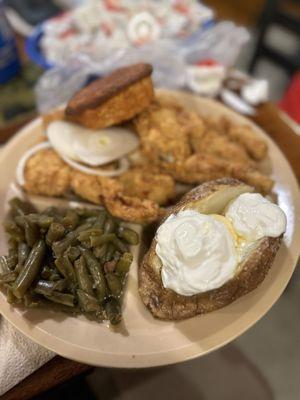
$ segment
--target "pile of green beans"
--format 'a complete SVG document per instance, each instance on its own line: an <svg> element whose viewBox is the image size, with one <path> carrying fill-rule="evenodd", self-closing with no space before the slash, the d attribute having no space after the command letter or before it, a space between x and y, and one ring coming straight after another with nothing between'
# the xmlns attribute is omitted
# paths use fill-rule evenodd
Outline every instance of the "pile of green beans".
<svg viewBox="0 0 300 400"><path fill-rule="evenodd" d="M121 310L123 293L129 270L133 257L130 251L130 246L138 244L139 238L137 233L114 218L104 209L86 209L82 208L65 210L52 207L47 209L40 213L29 203L17 198L10 200L10 210L8 218L3 224L8 237L8 255L0 257L0 286L6 289L7 301L12 304L22 304L26 307L47 306L74 314L82 313L99 321L107 319L113 324L120 323L122 315Z"/></svg>

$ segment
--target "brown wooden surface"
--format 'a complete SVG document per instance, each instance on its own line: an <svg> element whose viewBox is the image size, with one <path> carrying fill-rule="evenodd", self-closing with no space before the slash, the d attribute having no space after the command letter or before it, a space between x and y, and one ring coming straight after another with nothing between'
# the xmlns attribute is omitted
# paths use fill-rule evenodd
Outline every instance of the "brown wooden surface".
<svg viewBox="0 0 300 400"><path fill-rule="evenodd" d="M214 9L217 19L224 20L230 20L243 25L249 26L253 26L257 24L259 17L266 2L266 0L205 0L205 4Z"/></svg>
<svg viewBox="0 0 300 400"><path fill-rule="evenodd" d="M92 370L92 367L56 356L33 374L28 377L1 397L1 400L26 400L31 398L71 379Z"/></svg>
<svg viewBox="0 0 300 400"><path fill-rule="evenodd" d="M253 119L276 143L285 155L293 169L298 180L300 183L300 135L296 134L292 127L282 118L282 113L278 109L276 105L272 103L267 103L260 106L257 113Z"/></svg>

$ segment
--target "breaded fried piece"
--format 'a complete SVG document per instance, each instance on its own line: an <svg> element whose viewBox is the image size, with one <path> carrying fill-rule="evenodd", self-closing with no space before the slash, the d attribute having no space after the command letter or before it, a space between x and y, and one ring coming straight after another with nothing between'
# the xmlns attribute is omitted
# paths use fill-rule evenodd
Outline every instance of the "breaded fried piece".
<svg viewBox="0 0 300 400"><path fill-rule="evenodd" d="M75 94L68 103L65 113L67 119L81 124L90 129L100 129L121 123L121 122L129 120L144 110L151 102L154 95L151 77L152 69L152 65L140 63L127 67L116 70L108 76L95 81Z"/></svg>
<svg viewBox="0 0 300 400"><path fill-rule="evenodd" d="M24 172L25 182L24 188L28 193L49 196L65 196L68 192L72 191L81 198L95 204L106 206L112 215L133 223L146 223L154 221L159 217L160 210L158 204L153 201L132 196L124 195L123 184L114 178L103 177L85 174L70 167L51 149L38 152L27 161Z"/></svg>
<svg viewBox="0 0 300 400"><path fill-rule="evenodd" d="M109 212L113 215L125 221L144 224L145 223L149 223L157 220L160 216L160 209L157 203L150 200L133 197L122 195L118 195L113 198L108 198L104 199L104 203Z"/></svg>
<svg viewBox="0 0 300 400"><path fill-rule="evenodd" d="M136 129L141 139L141 145L143 153L147 156L148 159L163 166L167 165L171 167L178 162L183 162L191 153L189 142L188 131L187 126L181 123L178 117L180 110L176 108L161 107L156 103L154 103L145 111L136 117L134 121Z"/></svg>
<svg viewBox="0 0 300 400"><path fill-rule="evenodd" d="M250 165L254 163L248 155L246 151L241 145L236 142L231 141L227 136L218 133L212 130L209 130L201 137L191 134L191 144L194 152L199 153L210 154L221 158L227 160L234 162L239 162L244 163Z"/></svg>
<svg viewBox="0 0 300 400"><path fill-rule="evenodd" d="M157 204L150 200L146 200L131 196L126 196L123 191L123 185L115 179L105 177L93 176L82 173L77 171L73 171L71 183L71 187L78 196L95 204L103 204L111 214L126 221L137 223L146 223L151 222L157 219L159 214L159 208Z"/></svg>
<svg viewBox="0 0 300 400"><path fill-rule="evenodd" d="M118 179L123 185L124 189L124 195L136 197L143 199L148 199L160 205L164 205L168 203L175 195L175 183L173 178L169 175L155 173L145 169L135 168L136 169L131 169L121 175Z"/></svg>
<svg viewBox="0 0 300 400"><path fill-rule="evenodd" d="M205 123L208 128L228 137L232 141L238 143L248 154L253 160L257 161L261 161L266 157L267 153L267 145L265 141L259 137L257 135L250 126L244 125L239 125L233 124L226 118L222 118L218 120L211 118L206 118Z"/></svg>
<svg viewBox="0 0 300 400"><path fill-rule="evenodd" d="M258 137L252 130L249 126L237 126L231 125L226 134L232 139L241 144L252 158L258 161L262 160L266 157L267 153L267 145L264 140Z"/></svg>
<svg viewBox="0 0 300 400"><path fill-rule="evenodd" d="M123 188L121 184L117 181L111 178L92 175L85 174L79 171L73 170L71 175L71 179L70 186L74 193L82 198L91 202L95 204L103 204L103 199L107 197L115 197L119 193L121 193Z"/></svg>
<svg viewBox="0 0 300 400"><path fill-rule="evenodd" d="M200 153L193 155L189 158L177 169L175 179L185 183L196 184L220 178L226 176L235 178L255 187L257 191L263 194L266 194L270 192L274 184L273 180L259 172L259 171L252 167L239 163L227 161L211 155Z"/></svg>
<svg viewBox="0 0 300 400"><path fill-rule="evenodd" d="M71 179L71 169L57 154L53 149L46 149L40 151L35 154L27 161L24 172L25 182L25 190L33 194L52 196L62 196L68 191Z"/></svg>

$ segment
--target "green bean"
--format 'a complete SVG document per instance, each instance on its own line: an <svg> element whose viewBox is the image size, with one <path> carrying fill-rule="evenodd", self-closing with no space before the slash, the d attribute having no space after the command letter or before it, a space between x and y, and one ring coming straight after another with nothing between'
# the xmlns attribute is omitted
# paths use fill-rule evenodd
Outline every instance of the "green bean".
<svg viewBox="0 0 300 400"><path fill-rule="evenodd" d="M0 273L5 273L10 272L10 269L7 261L7 257L5 256L0 256Z"/></svg>
<svg viewBox="0 0 300 400"><path fill-rule="evenodd" d="M87 249L91 249L92 248L91 244L91 240L87 239L85 240L81 240L80 242L83 248Z"/></svg>
<svg viewBox="0 0 300 400"><path fill-rule="evenodd" d="M109 218L107 218L104 225L104 233L113 233L115 231L116 225L115 221L113 219Z"/></svg>
<svg viewBox="0 0 300 400"><path fill-rule="evenodd" d="M27 290L30 286L37 275L41 267L44 256L46 251L46 247L44 241L40 239L33 247L26 261L24 266L15 282L13 286L14 295L19 298L22 298Z"/></svg>
<svg viewBox="0 0 300 400"><path fill-rule="evenodd" d="M25 262L29 255L30 251L30 249L27 243L24 242L20 242L18 245L18 258L17 271L20 272L20 271L25 263Z"/></svg>
<svg viewBox="0 0 300 400"><path fill-rule="evenodd" d="M51 281L56 281L61 279L63 277L57 272L59 271L53 270L52 269L49 277L50 282Z"/></svg>
<svg viewBox="0 0 300 400"><path fill-rule="evenodd" d="M74 230L77 226L79 222L79 217L75 211L73 210L68 210L65 216L62 220L62 225L63 223L64 227L70 230Z"/></svg>
<svg viewBox="0 0 300 400"><path fill-rule="evenodd" d="M110 243L109 242L107 249L105 260L106 262L111 260L113 258L113 254L114 254L116 249L115 248L114 244Z"/></svg>
<svg viewBox="0 0 300 400"><path fill-rule="evenodd" d="M113 259L115 262L119 261L119 260L122 255L122 253L117 250L116 250L113 255Z"/></svg>
<svg viewBox="0 0 300 400"><path fill-rule="evenodd" d="M90 295L93 295L93 287L91 279L88 273L88 272L85 259L82 255L78 260L75 261L75 271L79 287L81 289L85 292Z"/></svg>
<svg viewBox="0 0 300 400"><path fill-rule="evenodd" d="M98 217L100 211L101 212L103 211L101 210L90 209L82 208L77 208L76 210L77 214L81 217L87 218L92 217Z"/></svg>
<svg viewBox="0 0 300 400"><path fill-rule="evenodd" d="M64 236L65 230L64 226L61 224L56 222L52 222L50 226L47 233L46 237L46 241L49 245L50 244L59 240Z"/></svg>
<svg viewBox="0 0 300 400"><path fill-rule="evenodd" d="M71 262L74 262L78 257L79 259L80 254L81 254L79 249L77 248L79 247L72 246L70 247L69 247L67 251L66 252L66 253L68 256Z"/></svg>
<svg viewBox="0 0 300 400"><path fill-rule="evenodd" d="M13 293L12 287L7 285L7 290L6 294L7 298L7 302L10 304L14 304L20 302L21 300L16 298Z"/></svg>
<svg viewBox="0 0 300 400"><path fill-rule="evenodd" d="M112 296L114 297L118 297L121 295L122 291L122 284L119 278L119 277L112 273L108 273L105 275L108 287Z"/></svg>
<svg viewBox="0 0 300 400"><path fill-rule="evenodd" d="M36 284L34 289L35 293L41 294L44 295L50 295L55 291L61 292L62 291L66 289L67 283L65 279L60 279L62 280L55 281L39 280Z"/></svg>
<svg viewBox="0 0 300 400"><path fill-rule="evenodd" d="M66 251L68 247L73 245L76 243L77 239L79 233L89 228L90 228L90 224L83 224L77 228L73 231L69 232L61 241L55 242L53 243L52 248L56 257L60 256Z"/></svg>
<svg viewBox="0 0 300 400"><path fill-rule="evenodd" d="M24 233L23 229L14 222L12 221L5 221L3 224L5 232L9 234L13 239L19 242L20 241L24 241L25 236Z"/></svg>
<svg viewBox="0 0 300 400"><path fill-rule="evenodd" d="M54 222L54 218L51 216L40 214L30 214L26 216L26 219L31 222L37 224L40 228L44 229L48 229L53 222Z"/></svg>
<svg viewBox="0 0 300 400"><path fill-rule="evenodd" d="M15 267L17 264L18 259L17 254L13 255L10 255L1 257L1 268L3 268L3 271L6 272L6 271L8 272L15 269Z"/></svg>
<svg viewBox="0 0 300 400"><path fill-rule="evenodd" d="M93 279L99 301L101 302L105 299L106 293L106 287L105 278L100 265L98 261L94 256L89 250L83 250L83 255L87 264L88 269Z"/></svg>
<svg viewBox="0 0 300 400"><path fill-rule="evenodd" d="M76 283L76 278L74 269L72 264L67 254L66 254L61 257L60 257L55 260L55 264L59 272L67 279L73 283Z"/></svg>
<svg viewBox="0 0 300 400"><path fill-rule="evenodd" d="M102 229L99 229L91 228L79 233L78 238L78 240L83 241L87 240L94 236L99 237L97 236L101 236L103 232Z"/></svg>
<svg viewBox="0 0 300 400"><path fill-rule="evenodd" d="M117 264L116 268L116 272L121 274L125 274L128 273L130 266L133 260L133 258L132 254L128 252L123 254Z"/></svg>
<svg viewBox="0 0 300 400"><path fill-rule="evenodd" d="M132 229L120 226L118 230L118 236L126 241L128 244L133 245L137 245L139 242L139 235L133 230Z"/></svg>
<svg viewBox="0 0 300 400"><path fill-rule="evenodd" d="M108 300L105 305L105 309L106 315L112 325L116 325L116 324L120 323L121 319L121 308L119 302L119 301L114 298L112 298Z"/></svg>
<svg viewBox="0 0 300 400"><path fill-rule="evenodd" d="M122 253L128 252L128 248L119 238L115 237L113 240L113 243L117 250L118 250Z"/></svg>
<svg viewBox="0 0 300 400"><path fill-rule="evenodd" d="M53 217L55 219L58 215L58 209L55 207L52 206L48 207L42 211L42 214L48 216Z"/></svg>
<svg viewBox="0 0 300 400"><path fill-rule="evenodd" d="M33 205L31 203L20 200L22 199L16 198L14 198L9 201L9 202L12 212L16 215L25 215L31 213L36 213L37 211Z"/></svg>
<svg viewBox="0 0 300 400"><path fill-rule="evenodd" d="M25 293L23 298L25 307L29 308L33 308L38 306L39 304L36 298L32 293L28 291L28 292Z"/></svg>
<svg viewBox="0 0 300 400"><path fill-rule="evenodd" d="M96 258L100 260L100 261L104 261L107 249L107 243L105 243L100 246L98 246L94 247L93 252Z"/></svg>
<svg viewBox="0 0 300 400"><path fill-rule="evenodd" d="M94 223L93 227L96 228L103 229L106 219L107 215L105 211L100 211Z"/></svg>
<svg viewBox="0 0 300 400"><path fill-rule="evenodd" d="M102 310L100 305L98 301L94 296L87 293L80 289L79 288L76 292L78 300L79 305L82 310L83 311L88 313L93 312L100 313Z"/></svg>
<svg viewBox="0 0 300 400"><path fill-rule="evenodd" d="M40 232L38 226L34 223L31 222L26 219L25 220L24 226L25 232L25 239L27 243L30 247L33 247L35 243L39 240L40 236Z"/></svg>
<svg viewBox="0 0 300 400"><path fill-rule="evenodd" d="M75 299L74 295L69 294L61 293L57 291L53 291L51 295L44 295L46 299L52 302L61 304L66 305L64 306L74 307Z"/></svg>
<svg viewBox="0 0 300 400"><path fill-rule="evenodd" d="M17 277L17 274L14 272L10 271L10 272L1 273L0 276L0 284L6 283L10 283L15 281Z"/></svg>
<svg viewBox="0 0 300 400"><path fill-rule="evenodd" d="M105 243L112 242L116 237L114 233L105 233L100 236L97 236L91 237L91 243L92 247L96 247L101 245Z"/></svg>

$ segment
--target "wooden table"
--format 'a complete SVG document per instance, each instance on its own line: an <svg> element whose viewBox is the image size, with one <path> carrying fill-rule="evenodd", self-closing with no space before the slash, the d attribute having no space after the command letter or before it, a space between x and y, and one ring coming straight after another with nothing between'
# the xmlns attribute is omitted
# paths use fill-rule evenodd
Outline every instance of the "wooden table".
<svg viewBox="0 0 300 400"><path fill-rule="evenodd" d="M57 356L19 384L2 396L0 400L24 400L28 399L67 381L81 374L87 373L93 369L89 366L65 359L59 356ZM300 136L296 134L292 127L282 118L282 114L273 103L267 103L259 107L257 114L253 119L261 128L267 132L278 145L286 156L290 163L299 181L300 181Z"/></svg>

